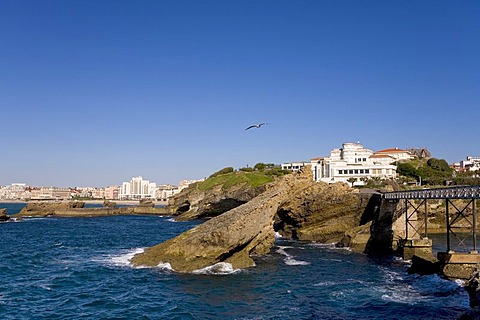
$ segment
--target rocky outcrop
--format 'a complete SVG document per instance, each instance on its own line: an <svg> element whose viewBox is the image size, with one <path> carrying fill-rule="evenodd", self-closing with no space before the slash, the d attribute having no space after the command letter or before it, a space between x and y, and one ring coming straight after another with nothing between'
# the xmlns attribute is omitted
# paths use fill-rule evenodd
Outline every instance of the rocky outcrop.
<svg viewBox="0 0 480 320"><path fill-rule="evenodd" d="M139 202L139 206L142 207L152 208L155 207L155 202L154 204L153 200L149 199L141 199Z"/></svg>
<svg viewBox="0 0 480 320"><path fill-rule="evenodd" d="M273 246L275 230L284 236L302 240L333 242L340 240L346 231L368 222L371 195L360 193L342 184L331 185L313 182L312 171L308 167L296 173L286 176L267 188L265 192L246 203L208 221L176 237L149 249L133 258L132 263L136 265L156 266L161 263L170 263L173 269L180 272L188 272L221 262L230 262L235 269L254 265L251 255L268 253Z"/></svg>
<svg viewBox="0 0 480 320"><path fill-rule="evenodd" d="M84 208L85 203L80 201L71 201L69 202L29 202L20 212L17 216L26 217L45 217L55 215L61 211L67 211L73 209Z"/></svg>
<svg viewBox="0 0 480 320"><path fill-rule="evenodd" d="M78 201L72 201L70 202L32 202L27 204L15 217L46 217L50 216L61 217L90 217L109 216L120 215L143 214L163 215L167 213L164 208L158 208L146 206L145 207L139 206L118 207L112 206L107 206L99 208L85 208L85 203Z"/></svg>
<svg viewBox="0 0 480 320"><path fill-rule="evenodd" d="M158 245L147 249L142 253L133 257L131 261L134 265L156 266L162 263L169 263L173 269L179 272L189 272L222 262L232 263L233 268L244 268L255 265L251 256L257 254L267 254L273 246L274 240L274 218L281 203L285 201L293 189L303 189L312 185L311 169L306 169L292 175L285 176L276 183L275 187L263 193L252 200L204 223L176 237Z"/></svg>
<svg viewBox="0 0 480 320"><path fill-rule="evenodd" d="M6 214L6 209L2 208L4 209L0 209L0 222L4 222L9 220L10 218L11 217Z"/></svg>
<svg viewBox="0 0 480 320"><path fill-rule="evenodd" d="M369 202L371 198L371 194L361 193L345 184L339 183L330 185L325 183L313 183L306 188L295 189L290 193L283 203L279 206L276 217L275 230L281 233L283 237L288 237L296 239L323 242L337 242L341 240L345 232L369 222L368 213L370 207Z"/></svg>
<svg viewBox="0 0 480 320"><path fill-rule="evenodd" d="M116 202L110 201L111 200L106 200L103 202L103 206L108 208L112 208L116 207Z"/></svg>
<svg viewBox="0 0 480 320"><path fill-rule="evenodd" d="M176 221L182 221L203 218L211 218L219 215L241 205L246 203L266 191L270 186L264 185L256 187L249 186L248 184L237 184L232 186L218 185L206 190L200 190L198 183L192 185L170 199L166 208L171 214L176 216Z"/></svg>

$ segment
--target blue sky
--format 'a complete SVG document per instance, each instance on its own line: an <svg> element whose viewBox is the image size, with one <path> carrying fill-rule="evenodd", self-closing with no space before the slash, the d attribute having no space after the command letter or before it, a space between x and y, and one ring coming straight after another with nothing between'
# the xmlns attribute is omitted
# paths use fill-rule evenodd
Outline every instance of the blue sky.
<svg viewBox="0 0 480 320"><path fill-rule="evenodd" d="M277 163L303 160L326 155L346 141L358 141L374 151L386 148L427 147L435 157L455 162L469 155L480 156L479 144L480 134L480 1L357 1L308 0L236 1L181 0L171 1L93 1L56 0L46 1L0 0L0 185L22 182L32 185L67 186L102 186L115 185L139 175L154 182L176 184L179 180L203 178L226 166L241 167L259 162ZM246 126L260 122L271 123L259 129L245 131Z"/></svg>

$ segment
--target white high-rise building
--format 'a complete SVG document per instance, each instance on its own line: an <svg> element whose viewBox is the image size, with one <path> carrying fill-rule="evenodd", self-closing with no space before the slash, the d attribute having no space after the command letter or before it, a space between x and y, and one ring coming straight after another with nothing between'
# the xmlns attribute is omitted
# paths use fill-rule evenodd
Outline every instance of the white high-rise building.
<svg viewBox="0 0 480 320"><path fill-rule="evenodd" d="M144 179L140 176L137 177L133 177L130 182L123 182L123 183L119 191L119 200L136 200L148 198L151 199L156 199L156 183L151 182L147 180L142 180Z"/></svg>

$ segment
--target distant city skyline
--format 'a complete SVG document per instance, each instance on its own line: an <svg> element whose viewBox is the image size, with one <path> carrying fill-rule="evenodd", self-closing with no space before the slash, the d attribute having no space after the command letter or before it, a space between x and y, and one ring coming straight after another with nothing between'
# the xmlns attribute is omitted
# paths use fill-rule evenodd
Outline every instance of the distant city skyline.
<svg viewBox="0 0 480 320"><path fill-rule="evenodd" d="M222 168L252 166L259 162L276 163L307 160L329 154L330 150L345 142L360 142L369 149L425 147L436 157L452 163L469 156L480 156L478 121L480 117L480 43L478 39L480 2L461 0L453 2L423 1L256 1L123 1L4 0L0 6L0 91L0 186L16 182L40 186L111 186L139 175L157 183L174 184L185 179L201 179ZM245 130L250 124L270 123L259 130Z"/></svg>

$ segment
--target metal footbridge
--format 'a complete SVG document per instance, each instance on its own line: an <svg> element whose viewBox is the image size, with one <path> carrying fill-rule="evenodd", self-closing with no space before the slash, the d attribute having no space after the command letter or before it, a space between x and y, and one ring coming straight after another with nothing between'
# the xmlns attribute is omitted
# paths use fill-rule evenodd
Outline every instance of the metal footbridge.
<svg viewBox="0 0 480 320"><path fill-rule="evenodd" d="M405 200L405 207L406 239L421 238L427 238L428 226L428 210L427 201L433 199L445 201L445 213L447 244L447 252L451 252L451 237L458 239L458 247L468 248L466 241L470 236L465 237L463 232L467 230L471 233L473 248L470 252L477 252L477 234L476 200L480 198L480 185L478 186L461 186L441 188L419 189L415 190L388 192L382 194L382 198L388 201L402 202L400 200ZM423 205L423 214L424 218L423 221L416 217ZM464 201L458 201L459 198Z"/></svg>

